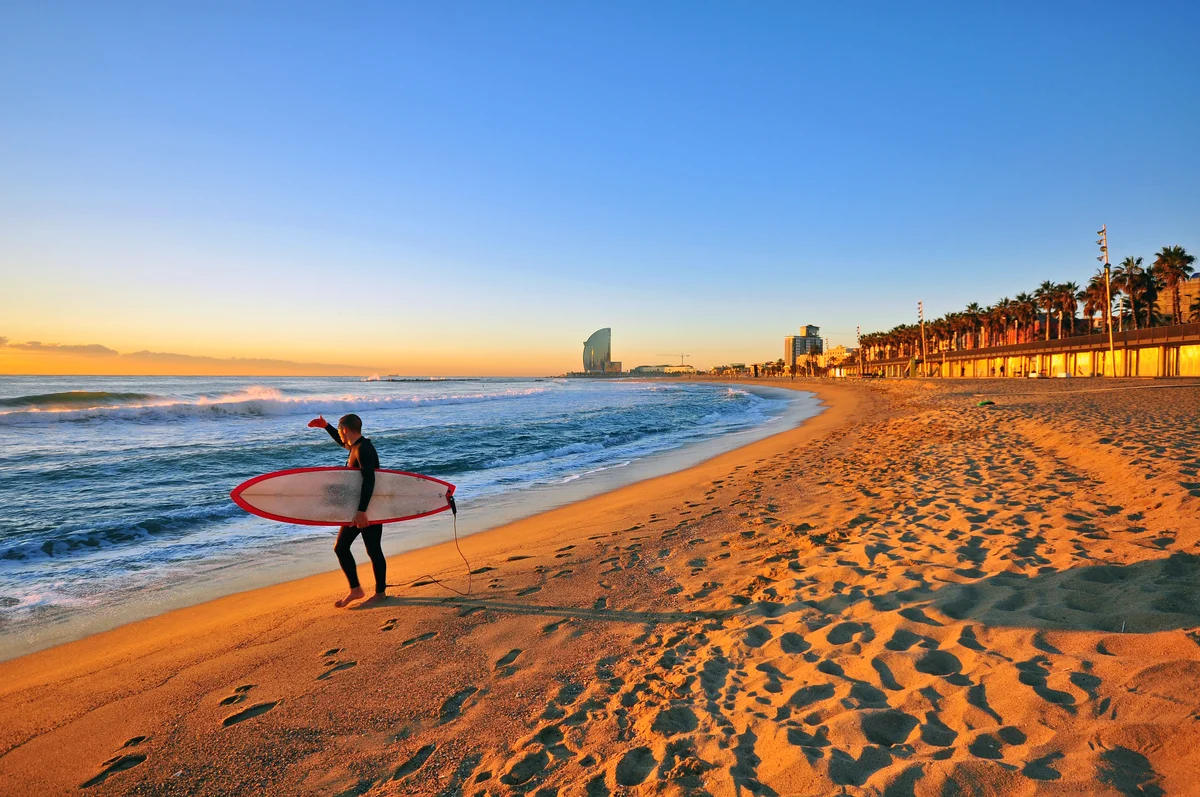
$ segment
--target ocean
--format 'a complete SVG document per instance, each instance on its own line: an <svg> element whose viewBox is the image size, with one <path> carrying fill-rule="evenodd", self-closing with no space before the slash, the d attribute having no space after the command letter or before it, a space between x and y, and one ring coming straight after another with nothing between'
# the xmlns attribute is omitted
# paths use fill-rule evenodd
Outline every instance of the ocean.
<svg viewBox="0 0 1200 797"><path fill-rule="evenodd" d="M336 529L282 524L247 515L230 501L229 490L254 475L286 468L343 465L346 455L323 431L305 425L320 412L333 424L341 414L356 412L380 454L382 466L433 475L457 485L460 535L473 532L653 475L674 470L794 424L818 411L812 394L714 384L552 379L406 379L365 382L350 378L138 377L0 377L0 657L6 658L228 592L337 568L331 549ZM449 514L385 528L385 549L389 554L441 541L451 535Z"/></svg>

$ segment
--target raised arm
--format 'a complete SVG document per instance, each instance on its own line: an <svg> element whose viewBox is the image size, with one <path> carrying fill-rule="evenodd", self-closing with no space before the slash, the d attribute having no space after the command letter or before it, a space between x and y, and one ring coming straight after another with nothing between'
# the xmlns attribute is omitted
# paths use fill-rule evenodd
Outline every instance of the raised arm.
<svg viewBox="0 0 1200 797"><path fill-rule="evenodd" d="M308 426L314 428L322 428L326 430L334 441L341 447L345 448L345 444L336 428L325 420L322 415L308 423Z"/></svg>

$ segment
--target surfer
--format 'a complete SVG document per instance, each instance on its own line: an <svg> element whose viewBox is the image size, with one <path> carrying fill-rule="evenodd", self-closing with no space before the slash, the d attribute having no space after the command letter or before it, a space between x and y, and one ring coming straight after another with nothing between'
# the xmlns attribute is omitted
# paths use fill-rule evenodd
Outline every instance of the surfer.
<svg viewBox="0 0 1200 797"><path fill-rule="evenodd" d="M308 427L324 428L338 445L350 450L347 467L356 467L362 472L362 485L356 513L350 525L340 526L334 550L349 583L350 590L346 597L335 602L335 606L341 608L365 596L358 579L356 562L350 549L352 542L361 534L373 568L376 585L374 596L366 602L373 602L386 597L386 561L381 548L382 524L369 524L366 512L374 491L376 469L380 467L378 455L370 439L362 437L362 420L355 414L348 414L339 419L336 429L321 416L309 422Z"/></svg>

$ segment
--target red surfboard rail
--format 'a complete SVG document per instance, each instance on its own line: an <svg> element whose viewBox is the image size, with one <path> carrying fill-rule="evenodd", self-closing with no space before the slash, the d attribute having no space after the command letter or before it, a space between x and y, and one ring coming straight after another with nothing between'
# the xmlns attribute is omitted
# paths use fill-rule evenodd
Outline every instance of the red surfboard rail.
<svg viewBox="0 0 1200 797"><path fill-rule="evenodd" d="M248 513L274 521L311 526L338 526L349 525L342 522L313 520L276 515L249 504L242 494L247 488L266 480L299 473L349 471L359 472L358 468L340 466L336 467L315 467L288 469L260 475L241 483L231 491L230 496L234 503ZM377 469L375 473L388 473L415 478L439 484L445 487L447 498L453 496L456 486L450 483L435 477L405 471L388 469ZM422 513L401 517L381 519L370 518L371 524L383 524L394 523L426 517L443 512L452 507L448 500L445 506Z"/></svg>

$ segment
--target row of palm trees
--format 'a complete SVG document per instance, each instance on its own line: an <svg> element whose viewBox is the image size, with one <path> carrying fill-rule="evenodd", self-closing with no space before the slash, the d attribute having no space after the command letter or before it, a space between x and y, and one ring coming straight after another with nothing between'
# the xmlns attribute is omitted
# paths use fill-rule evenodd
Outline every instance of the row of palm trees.
<svg viewBox="0 0 1200 797"><path fill-rule="evenodd" d="M952 312L925 325L928 351L937 352L1031 342L1042 334L1049 341L1053 330L1057 338L1106 330L1111 315L1114 328L1123 330L1127 321L1133 329L1200 320L1200 298L1193 302L1186 314L1181 306L1180 284L1192 276L1195 257L1180 246L1162 247L1149 268L1144 267L1142 257L1127 257L1111 272L1109 297L1102 268L1082 288L1074 282L1058 284L1046 280L1032 293L1019 293L1014 300L1006 297L986 309L973 302L961 312ZM918 356L922 349L921 330L918 324L900 325L888 331L865 334L859 339L868 360ZM1171 313L1159 312L1160 299L1170 298ZM1113 302L1119 302L1118 312L1113 315ZM1075 318L1082 304L1082 319Z"/></svg>

